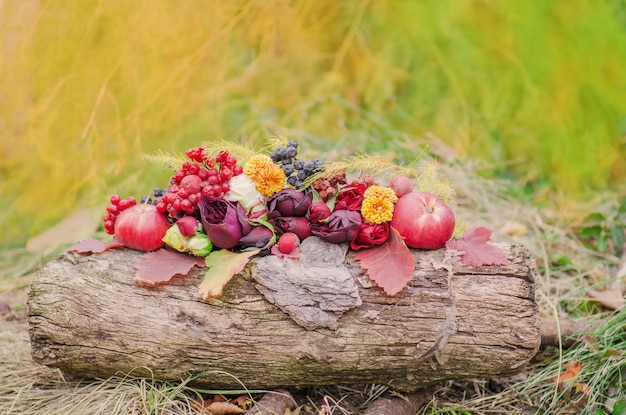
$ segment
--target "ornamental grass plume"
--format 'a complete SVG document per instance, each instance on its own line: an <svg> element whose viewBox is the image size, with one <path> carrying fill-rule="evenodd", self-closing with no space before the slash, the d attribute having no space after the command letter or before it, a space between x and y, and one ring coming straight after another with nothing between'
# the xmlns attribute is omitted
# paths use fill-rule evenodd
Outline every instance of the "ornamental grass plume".
<svg viewBox="0 0 626 415"><path fill-rule="evenodd" d="M361 208L361 213L365 221L375 224L379 224L391 221L393 216L394 206L398 199L394 191L390 188L373 185L369 187L364 194L364 199Z"/></svg>
<svg viewBox="0 0 626 415"><path fill-rule="evenodd" d="M278 165L274 163L268 155L258 154L250 158L243 168L243 172L254 181L257 189L263 196L269 196L283 189L286 178L285 174Z"/></svg>

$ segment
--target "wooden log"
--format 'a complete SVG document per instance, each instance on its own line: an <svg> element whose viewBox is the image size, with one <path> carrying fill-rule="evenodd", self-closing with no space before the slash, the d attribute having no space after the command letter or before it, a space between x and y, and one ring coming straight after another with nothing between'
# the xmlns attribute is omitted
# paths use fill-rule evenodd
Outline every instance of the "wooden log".
<svg viewBox="0 0 626 415"><path fill-rule="evenodd" d="M415 261L414 278L403 291L392 297L370 283L350 251L344 258L316 238L307 238L300 261L272 256L254 260L225 287L224 296L203 302L197 292L205 270L195 269L187 276L174 278L170 284L152 288L134 284L134 264L142 253L131 249L112 250L89 257L67 252L44 266L34 280L29 297L29 330L34 360L78 377L95 378L127 374L164 380L177 380L196 375L195 384L213 389L242 388L266 389L320 385L379 383L405 392L450 379L505 376L520 372L535 354L540 344L539 315L534 293L534 260L522 245L499 244L511 263L507 266L463 267L454 251L412 251ZM302 281L286 288L277 286L277 282L301 274ZM277 265L286 276L273 279L269 276ZM317 260L322 264L311 270L307 265ZM339 258L339 265L328 258ZM319 287L330 281L325 290Z"/></svg>

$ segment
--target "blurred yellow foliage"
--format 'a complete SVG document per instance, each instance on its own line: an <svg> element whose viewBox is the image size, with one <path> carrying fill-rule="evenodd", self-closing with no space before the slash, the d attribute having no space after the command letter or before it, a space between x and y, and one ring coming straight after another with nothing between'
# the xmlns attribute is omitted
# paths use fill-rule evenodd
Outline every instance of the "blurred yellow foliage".
<svg viewBox="0 0 626 415"><path fill-rule="evenodd" d="M252 0L248 1L160 0L5 0L0 2L1 53L0 58L0 242L24 239L65 216L78 205L105 205L111 193L138 196L166 183L169 174L147 164L141 156L158 150L176 153L217 137L263 144L265 132L285 129L310 138L341 139L361 130L379 141L382 149L397 130L417 136L432 130L464 156L484 158L491 162L519 162L518 173L525 180L546 180L551 186L574 191L604 186L626 171L624 156L626 121L626 11L615 2L582 0L564 2L424 1Z"/></svg>

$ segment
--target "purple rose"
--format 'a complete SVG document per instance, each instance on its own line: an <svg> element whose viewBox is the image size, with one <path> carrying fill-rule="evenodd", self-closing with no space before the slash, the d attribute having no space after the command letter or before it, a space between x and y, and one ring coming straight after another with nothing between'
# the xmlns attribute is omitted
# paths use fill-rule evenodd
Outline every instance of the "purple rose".
<svg viewBox="0 0 626 415"><path fill-rule="evenodd" d="M250 232L239 240L238 244L241 249L254 248L265 248L269 242L274 236L274 232L267 227L262 225L260 225L252 228Z"/></svg>
<svg viewBox="0 0 626 415"><path fill-rule="evenodd" d="M295 233L301 241L310 236L311 236L311 226L308 219L304 217L279 217L274 220L274 226L278 234L281 235L284 233L291 232Z"/></svg>
<svg viewBox="0 0 626 415"><path fill-rule="evenodd" d="M363 223L358 230L356 237L350 242L351 249L356 250L364 248L370 248L383 243L389 238L390 228L390 223L373 224L367 223Z"/></svg>
<svg viewBox="0 0 626 415"><path fill-rule="evenodd" d="M315 202L310 205L308 209L307 216L312 224L323 220L324 220L330 216L330 209L325 202Z"/></svg>
<svg viewBox="0 0 626 415"><path fill-rule="evenodd" d="M348 210L335 210L328 218L328 222L311 224L311 230L312 234L317 236L326 241L332 243L338 243L351 242L357 235L362 222L362 218L359 212Z"/></svg>
<svg viewBox="0 0 626 415"><path fill-rule="evenodd" d="M312 202L313 194L310 189L300 191L290 188L286 188L271 196L267 201L268 210L271 218L284 217L304 217L306 214L308 209Z"/></svg>
<svg viewBox="0 0 626 415"><path fill-rule="evenodd" d="M221 198L206 196L202 196L198 205L204 230L208 237L215 247L229 249L235 247L240 239L250 231L252 227L247 220L245 209L237 203L233 203Z"/></svg>

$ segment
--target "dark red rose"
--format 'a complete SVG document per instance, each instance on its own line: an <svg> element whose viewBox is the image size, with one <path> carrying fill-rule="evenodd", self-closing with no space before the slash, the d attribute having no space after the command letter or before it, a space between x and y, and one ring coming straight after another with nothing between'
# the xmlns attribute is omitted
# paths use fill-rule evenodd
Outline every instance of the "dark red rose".
<svg viewBox="0 0 626 415"><path fill-rule="evenodd" d="M368 186L361 183L356 185L350 185L345 187L338 193L336 202L334 210L343 210L360 211L363 199L363 195Z"/></svg>
<svg viewBox="0 0 626 415"><path fill-rule="evenodd" d="M381 245L383 243L389 238L390 228L390 224L386 223L378 224L362 223L355 238L350 243L351 249L356 250L364 248L370 248L377 245Z"/></svg>
<svg viewBox="0 0 626 415"><path fill-rule="evenodd" d="M329 217L331 213L330 209L325 202L315 202L310 205L307 214L308 219L309 218L310 222L315 223L325 219Z"/></svg>
<svg viewBox="0 0 626 415"><path fill-rule="evenodd" d="M252 226L248 223L245 210L241 205L227 201L225 199L208 196L202 196L198 205L200 212L202 225L206 234L215 247L229 249L235 247L241 238L251 230Z"/></svg>
<svg viewBox="0 0 626 415"><path fill-rule="evenodd" d="M311 236L311 227L309 221L306 217L280 217L275 219L274 220L274 227L276 231L279 235L289 232L295 233L301 241L310 236Z"/></svg>
<svg viewBox="0 0 626 415"><path fill-rule="evenodd" d="M348 210L335 210L328 218L327 223L317 223L311 224L311 232L315 235L328 242L333 243L338 243L351 242L357 235L357 233L362 223L362 218L359 212Z"/></svg>
<svg viewBox="0 0 626 415"><path fill-rule="evenodd" d="M265 248L274 236L274 232L267 227L262 225L260 225L252 228L252 229L248 234L244 236L238 241L238 245L240 249L257 248Z"/></svg>
<svg viewBox="0 0 626 415"><path fill-rule="evenodd" d="M303 217L306 215L308 208L312 202L313 194L310 189L300 191L290 188L286 188L270 196L267 201L267 206L269 214L271 218L284 217Z"/></svg>

